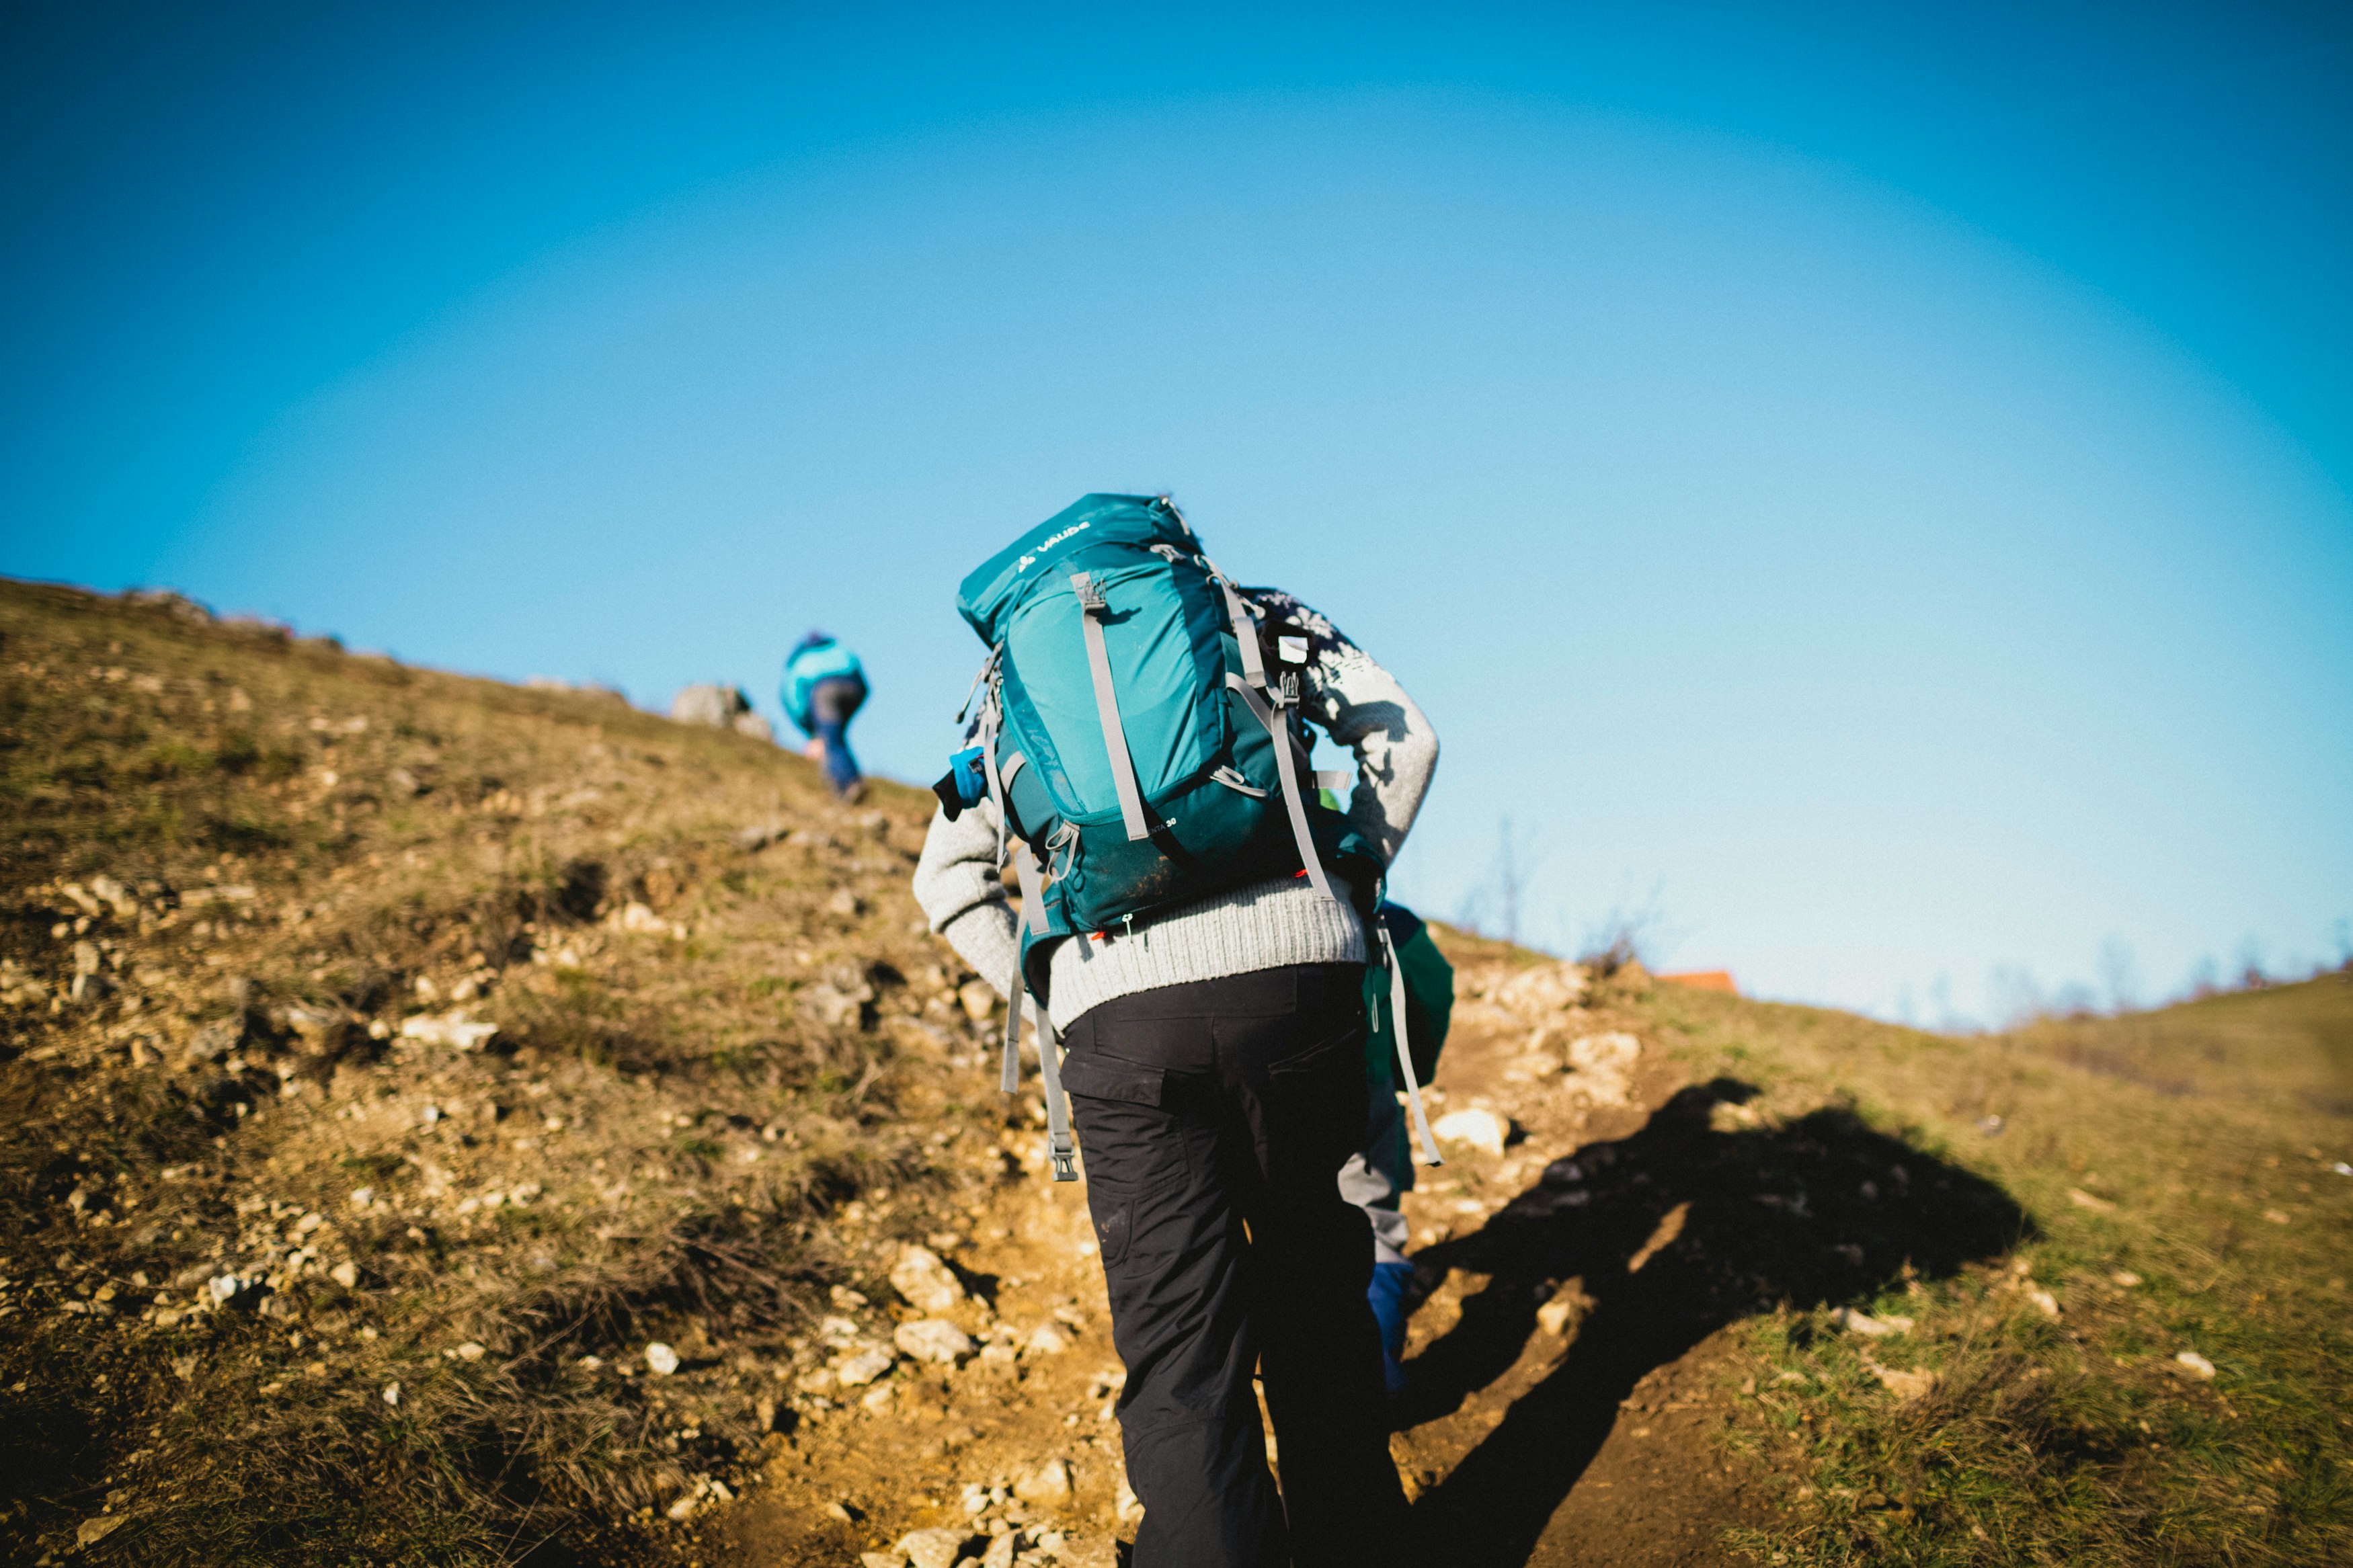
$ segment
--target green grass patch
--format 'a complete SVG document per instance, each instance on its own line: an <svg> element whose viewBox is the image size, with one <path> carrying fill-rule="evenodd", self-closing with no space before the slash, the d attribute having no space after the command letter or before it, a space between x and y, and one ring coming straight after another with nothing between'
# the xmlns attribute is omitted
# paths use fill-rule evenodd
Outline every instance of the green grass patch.
<svg viewBox="0 0 2353 1568"><path fill-rule="evenodd" d="M1775 1563L2284 1564L2353 1561L2353 1181L2336 1173L2353 1134L2330 1096L2353 1037L2353 983L2329 977L2125 1018L2044 1023L2006 1037L1950 1039L1809 1009L1767 1006L1662 989L1651 1004L1662 1031L1701 1071L1738 1068L1768 1088L1755 1109L1785 1115L1826 1094L1846 1097L1863 1119L2010 1193L2031 1220L2015 1248L1955 1273L1755 1319L1746 1330L1748 1398L1733 1442L1770 1461L1785 1488L1777 1522L1733 1542ZM1876 1338L1839 1327L1829 1308L1841 1304L1910 1323Z"/></svg>

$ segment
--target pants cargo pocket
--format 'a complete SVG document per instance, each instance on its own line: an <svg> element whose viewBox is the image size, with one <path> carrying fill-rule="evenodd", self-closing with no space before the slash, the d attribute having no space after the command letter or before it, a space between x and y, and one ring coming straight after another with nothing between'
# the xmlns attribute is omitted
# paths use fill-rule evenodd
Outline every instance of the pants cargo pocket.
<svg viewBox="0 0 2353 1568"><path fill-rule="evenodd" d="M1119 1268L1124 1262L1134 1232L1135 1194L1097 1175L1090 1180L1088 1193L1090 1212L1103 1265L1107 1271Z"/></svg>
<svg viewBox="0 0 2353 1568"><path fill-rule="evenodd" d="M1062 1080L1078 1122L1088 1184L1088 1203L1103 1262L1108 1273L1126 1259L1141 1221L1140 1201L1182 1179L1185 1168L1182 1141L1168 1136L1167 1113L1162 1107L1166 1071L1092 1050L1074 1049L1062 1064Z"/></svg>
<svg viewBox="0 0 2353 1568"><path fill-rule="evenodd" d="M1301 1050L1266 1064L1262 1090L1264 1135L1270 1140L1269 1170L1289 1173L1303 1164L1335 1178L1339 1166L1358 1145L1366 1123L1367 1098L1362 1066L1364 1030L1349 1025Z"/></svg>

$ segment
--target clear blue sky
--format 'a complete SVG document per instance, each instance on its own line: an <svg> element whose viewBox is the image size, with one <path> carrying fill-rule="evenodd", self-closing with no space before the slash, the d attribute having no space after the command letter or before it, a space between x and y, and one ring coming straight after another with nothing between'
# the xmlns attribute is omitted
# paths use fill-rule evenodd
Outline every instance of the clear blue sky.
<svg viewBox="0 0 2353 1568"><path fill-rule="evenodd" d="M773 712L776 659L813 623L860 647L878 690L856 733L870 765L913 781L935 773L978 649L950 605L967 566L1087 489L1173 489L1226 565L1315 601L1399 674L1440 726L1446 759L1398 888L1440 915L1491 889L1500 818L1526 831L1524 936L1569 949L1614 910L1649 909L1666 960L1733 969L1752 992L1934 1020L1993 1016L2032 983L2099 984L2125 953L2145 999L2253 953L2275 969L2336 957L2353 879L2353 12L2272 5L1138 8L547 6L16 5L0 25L0 571L113 588L155 583L443 668L611 680L650 707L690 679L740 680Z"/></svg>

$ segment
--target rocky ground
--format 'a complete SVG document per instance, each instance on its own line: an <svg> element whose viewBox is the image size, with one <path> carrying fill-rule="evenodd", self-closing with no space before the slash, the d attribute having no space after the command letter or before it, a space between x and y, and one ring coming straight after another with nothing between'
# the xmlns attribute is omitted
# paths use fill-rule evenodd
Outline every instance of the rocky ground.
<svg viewBox="0 0 2353 1568"><path fill-rule="evenodd" d="M845 1322L832 1371L806 1380L820 1398L767 1464L760 1486L727 1516L711 1560L746 1564L861 1559L871 1568L950 1568L958 1561L1106 1563L1140 1514L1124 1483L1112 1404L1124 1374L1112 1351L1082 1188L1043 1182L1043 1138L1017 1133L1012 1150L1031 1179L1007 1186L960 1231L934 1237L893 1275L898 1315L943 1314L978 1353L929 1361L922 1348L885 1371L877 1336L857 1337ZM1581 1215L1612 1181L1601 1164L1588 1174L1572 1157L1638 1131L1671 1089L1672 1068L1644 1049L1625 1001L1641 994L1639 969L1590 987L1582 970L1444 933L1459 962L1458 1026L1430 1101L1449 1164L1428 1173L1405 1205L1428 1263L1409 1349L1422 1379L1392 1447L1409 1492L1438 1510L1469 1463L1492 1447L1508 1409L1561 1373L1593 1303L1582 1279L1556 1270L1523 1297L1527 1322L1489 1322L1465 1309L1495 1283L1473 1253L1453 1253L1506 1214ZM1573 1466L1519 1455L1501 1460L1546 1508L1535 1538L1508 1561L1666 1564L1723 1561L1722 1531L1759 1513L1751 1462L1731 1457L1720 1437L1736 1394L1720 1348L1654 1365L1614 1361L1579 1397L1600 1427ZM1452 1521L1429 1550L1446 1562L1504 1560L1494 1516ZM1677 1221L1662 1214L1643 1240L1654 1255L1672 1243ZM1467 1383L1448 1354L1482 1363Z"/></svg>
<svg viewBox="0 0 2353 1568"><path fill-rule="evenodd" d="M667 721L596 690L512 687L412 668L187 605L0 582L0 1552L24 1563L1111 1565L1137 1521L1109 1410L1120 1385L1081 1187L1045 1179L1040 1104L995 1090L996 999L925 931L905 889L931 799L885 782L857 808L833 802L804 761L735 728ZM1975 1041L1650 984L1638 965L1580 967L1441 931L1459 973L1456 1031L1430 1099L1449 1158L1409 1198L1419 1291L1394 1448L1427 1561L1461 1563L2305 1563L2353 1550L2345 1295L2353 989L2339 980Z"/></svg>

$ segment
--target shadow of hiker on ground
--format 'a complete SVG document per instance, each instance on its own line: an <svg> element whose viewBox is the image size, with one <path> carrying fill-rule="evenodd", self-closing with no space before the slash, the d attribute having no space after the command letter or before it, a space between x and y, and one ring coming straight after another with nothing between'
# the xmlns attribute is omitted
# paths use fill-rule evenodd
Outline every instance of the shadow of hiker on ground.
<svg viewBox="0 0 2353 1568"><path fill-rule="evenodd" d="M1753 1086L1722 1078L1680 1090L1630 1137L1588 1145L1547 1171L1474 1234L1427 1248L1416 1260L1428 1285L1457 1268L1489 1279L1463 1301L1461 1320L1408 1363L1412 1381L1398 1413L1401 1427L1444 1416L1512 1367L1538 1330L1537 1311L1571 1280L1582 1285L1583 1315L1557 1364L1511 1405L1501 1423L1415 1506L1423 1538L1448 1542L1449 1560L1467 1564L1521 1564L1608 1435L1624 1400L1645 1373L1683 1355L1719 1328L1786 1301L1796 1308L1862 1302L1906 1275L1933 1279L2010 1250L2032 1233L2029 1217L1999 1186L1872 1129L1849 1110L1827 1107L1782 1126L1717 1131L1715 1110L1754 1098Z"/></svg>

